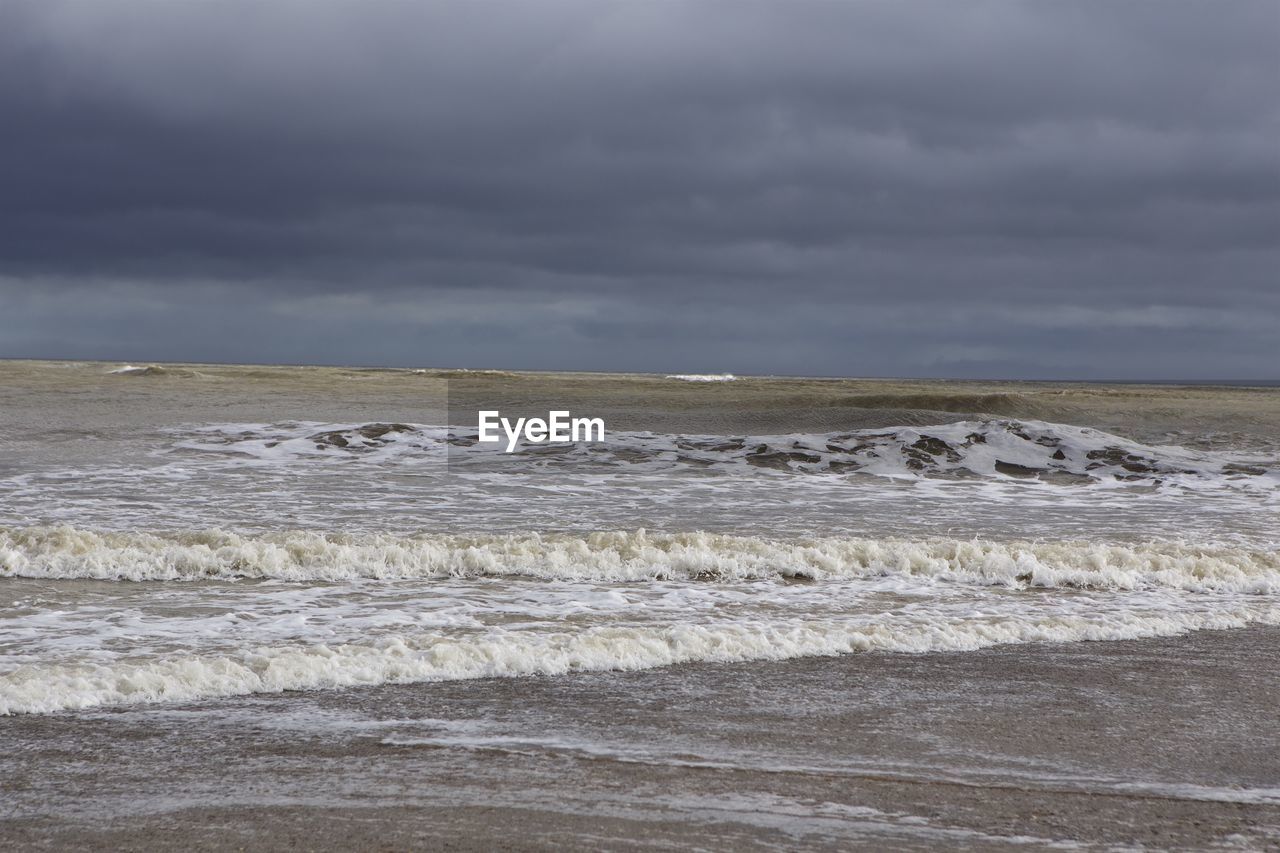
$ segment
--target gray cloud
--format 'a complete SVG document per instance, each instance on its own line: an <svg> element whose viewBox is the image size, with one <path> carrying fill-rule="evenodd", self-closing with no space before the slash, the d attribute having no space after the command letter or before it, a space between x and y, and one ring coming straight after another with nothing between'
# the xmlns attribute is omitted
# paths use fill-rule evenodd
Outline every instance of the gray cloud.
<svg viewBox="0 0 1280 853"><path fill-rule="evenodd" d="M270 360L570 368L864 374L1275 378L1280 334L1280 12L1274 2L1145 2L773 2L693 0L455 4L294 0L157 3L140 0L8 0L0 15L0 273L0 355L153 359Z"/></svg>

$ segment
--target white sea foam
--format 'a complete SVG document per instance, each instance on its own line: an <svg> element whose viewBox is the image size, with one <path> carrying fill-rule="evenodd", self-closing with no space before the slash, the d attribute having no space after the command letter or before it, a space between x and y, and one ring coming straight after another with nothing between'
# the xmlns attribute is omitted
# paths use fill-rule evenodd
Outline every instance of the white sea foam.
<svg viewBox="0 0 1280 853"><path fill-rule="evenodd" d="M216 530L160 533L104 532L60 526L0 528L0 576L134 581L263 578L297 581L330 581L363 578L524 577L625 582L660 579L725 580L793 578L835 580L897 575L987 586L1118 589L1164 588L1266 594L1280 590L1280 552L1254 548L1167 543L1111 544L1092 542L999 542L975 540L814 537L783 539L703 533L651 533L643 530L569 534L448 535L334 534L300 531L252 535Z"/></svg>

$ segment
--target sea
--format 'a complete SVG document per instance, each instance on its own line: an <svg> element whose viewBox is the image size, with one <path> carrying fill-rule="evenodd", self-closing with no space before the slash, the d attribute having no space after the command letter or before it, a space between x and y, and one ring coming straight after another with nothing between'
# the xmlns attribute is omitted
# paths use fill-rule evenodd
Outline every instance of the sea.
<svg viewBox="0 0 1280 853"><path fill-rule="evenodd" d="M650 734L621 743L596 721L591 735L512 718L511 707L568 721L591 706L572 686L647 677L637 696L672 690L690 702L725 701L727 671L751 688L728 701L784 703L783 684L821 678L821 665L909 667L928 659L946 671L1020 648L1086 656L1093 642L1127 643L1216 632L1239 639L1280 624L1280 388L1244 385L1049 383L38 361L0 361L0 734L21 719L65 720L85 739L127 718L143 728L260 727L270 706L272 731L348 733L357 729L383 748L516 748L724 766L743 760L741 748L683 741L673 718L665 753ZM1280 804L1280 779L1200 780L1020 763L1014 750L1000 771L1025 783L1199 791L1191 799ZM541 417L556 409L605 421L602 442L521 445L513 454L476 440L478 411ZM863 769L951 779L991 762L951 758L866 758ZM467 682L508 695L500 721L489 703L443 714ZM884 817L853 820L930 841L928 825ZM792 764L830 768L850 757L810 745ZM154 808L226 802L207 793ZM43 801L32 792L19 813L40 815ZM749 797L738 814L771 813Z"/></svg>

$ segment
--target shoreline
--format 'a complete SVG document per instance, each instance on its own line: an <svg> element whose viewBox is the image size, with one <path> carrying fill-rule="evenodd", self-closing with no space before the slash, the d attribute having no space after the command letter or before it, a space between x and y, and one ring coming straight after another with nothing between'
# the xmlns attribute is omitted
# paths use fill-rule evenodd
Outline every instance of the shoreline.
<svg viewBox="0 0 1280 853"><path fill-rule="evenodd" d="M12 746L0 756L0 789L8 806L0 822L0 836L14 849L143 849L157 844L192 849L401 849L412 846L476 849L731 847L983 849L1050 844L1140 844L1167 849L1255 849L1280 842L1280 743L1275 714L1274 662L1280 651L1280 628L1256 627L1144 640L1003 646L979 651L909 654L876 652L770 663L688 664L656 670L370 687L0 720Z"/></svg>

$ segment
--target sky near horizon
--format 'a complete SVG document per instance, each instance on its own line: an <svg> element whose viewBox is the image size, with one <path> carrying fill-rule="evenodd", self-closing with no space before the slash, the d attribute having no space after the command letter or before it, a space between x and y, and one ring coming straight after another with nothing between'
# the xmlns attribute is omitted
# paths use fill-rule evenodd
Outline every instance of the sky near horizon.
<svg viewBox="0 0 1280 853"><path fill-rule="evenodd" d="M462 2L319 0L0 0L0 357L847 375L1115 379L1280 379L1280 1L926 0L562 0Z"/></svg>

